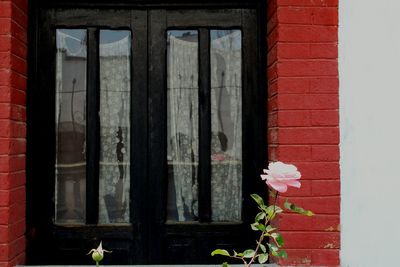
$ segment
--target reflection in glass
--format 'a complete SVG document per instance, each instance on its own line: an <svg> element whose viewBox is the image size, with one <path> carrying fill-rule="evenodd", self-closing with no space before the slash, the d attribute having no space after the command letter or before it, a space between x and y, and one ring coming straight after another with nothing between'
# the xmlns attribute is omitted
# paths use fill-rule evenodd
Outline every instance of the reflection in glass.
<svg viewBox="0 0 400 267"><path fill-rule="evenodd" d="M198 183L197 179L198 159L198 66L198 32L189 30L178 30L174 31L168 31L167 62L167 126L168 154L167 158L168 166L168 192L167 219L175 221L194 221L198 219Z"/></svg>
<svg viewBox="0 0 400 267"><path fill-rule="evenodd" d="M116 223L129 223L130 161L130 112L131 68L130 64L131 54L131 35L130 31L122 30L100 30L100 47L99 51L100 57L99 61L100 67L100 147L99 194L99 224Z"/></svg>
<svg viewBox="0 0 400 267"><path fill-rule="evenodd" d="M241 54L241 30L211 30L210 60L211 68L211 153L212 219L214 221L241 221L242 180L242 79L241 75L242 71Z"/></svg>
<svg viewBox="0 0 400 267"><path fill-rule="evenodd" d="M87 50L86 39L86 30L74 29L56 29L56 93L55 106L56 114L55 118L56 134L56 143L55 174L56 178L55 209L55 222L61 224L66 223L81 224L85 223L86 179L86 154L85 150L86 134L86 57Z"/></svg>

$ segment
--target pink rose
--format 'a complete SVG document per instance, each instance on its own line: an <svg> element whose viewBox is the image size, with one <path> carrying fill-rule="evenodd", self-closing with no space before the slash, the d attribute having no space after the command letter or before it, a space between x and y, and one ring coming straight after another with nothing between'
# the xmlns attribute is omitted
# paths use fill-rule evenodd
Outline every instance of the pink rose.
<svg viewBox="0 0 400 267"><path fill-rule="evenodd" d="M301 177L300 173L294 165L282 163L283 162L272 162L268 164L268 169L263 170L265 174L260 174L262 180L266 180L266 184L268 185L277 191L283 193L287 191L288 186L299 188L301 187L300 181L298 181Z"/></svg>

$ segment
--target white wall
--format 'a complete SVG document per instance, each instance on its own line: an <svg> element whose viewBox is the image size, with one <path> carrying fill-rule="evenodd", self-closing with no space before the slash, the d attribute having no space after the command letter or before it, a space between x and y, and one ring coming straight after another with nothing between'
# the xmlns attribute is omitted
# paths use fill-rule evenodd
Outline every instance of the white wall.
<svg viewBox="0 0 400 267"><path fill-rule="evenodd" d="M400 169L400 109L400 0L377 1L373 0L340 0L339 39L340 110L341 144L341 188L342 192L341 215L341 266L360 267L400 266Z"/></svg>

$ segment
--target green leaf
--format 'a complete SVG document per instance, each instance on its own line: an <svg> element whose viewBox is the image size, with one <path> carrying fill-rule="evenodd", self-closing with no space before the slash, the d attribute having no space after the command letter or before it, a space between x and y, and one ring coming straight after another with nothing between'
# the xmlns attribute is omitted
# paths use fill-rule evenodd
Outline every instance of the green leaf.
<svg viewBox="0 0 400 267"><path fill-rule="evenodd" d="M251 196L256 202L259 206L263 206L264 204L264 202L262 198L257 194L251 194Z"/></svg>
<svg viewBox="0 0 400 267"><path fill-rule="evenodd" d="M263 219L264 219L266 215L265 212L260 212L256 215L255 220L257 222L258 222Z"/></svg>
<svg viewBox="0 0 400 267"><path fill-rule="evenodd" d="M277 229L278 228L274 228L270 225L269 224L266 228L266 231L269 233Z"/></svg>
<svg viewBox="0 0 400 267"><path fill-rule="evenodd" d="M250 225L252 230L257 231L259 231L258 225L260 224L256 222L257 223L254 223Z"/></svg>
<svg viewBox="0 0 400 267"><path fill-rule="evenodd" d="M268 259L268 254L266 253L262 254L259 254L258 257L258 262L261 264L265 263Z"/></svg>
<svg viewBox="0 0 400 267"><path fill-rule="evenodd" d="M288 256L285 250L281 250L277 253L278 255L277 256L281 258L287 259L288 257Z"/></svg>
<svg viewBox="0 0 400 267"><path fill-rule="evenodd" d="M214 250L211 254L211 256L220 255L226 256L230 256L229 252L226 250L221 249L218 249Z"/></svg>
<svg viewBox="0 0 400 267"><path fill-rule="evenodd" d="M229 267L229 264L226 262L225 261L222 265L222 267Z"/></svg>
<svg viewBox="0 0 400 267"><path fill-rule="evenodd" d="M314 214L314 213L308 210L304 210L304 209L300 207L295 205L295 204L288 202L287 198L283 206L286 208L286 209L291 211L297 213L307 216L313 216Z"/></svg>
<svg viewBox="0 0 400 267"><path fill-rule="evenodd" d="M274 219L276 215L277 214L282 213L283 210L278 206L272 205L270 206L269 206L263 209L267 215L270 220Z"/></svg>
<svg viewBox="0 0 400 267"><path fill-rule="evenodd" d="M234 256L243 257L243 253L237 253L234 249Z"/></svg>
<svg viewBox="0 0 400 267"><path fill-rule="evenodd" d="M272 233L271 235L275 241L278 246L278 247L282 247L284 244L284 240L281 234L279 233Z"/></svg>
<svg viewBox="0 0 400 267"><path fill-rule="evenodd" d="M269 248L272 255L274 256L278 256L277 250L278 252L278 247L275 245L271 243L269 243L267 244Z"/></svg>
<svg viewBox="0 0 400 267"><path fill-rule="evenodd" d="M251 249L247 249L249 250L245 250L243 253L243 257L246 258L251 258L255 255L255 251Z"/></svg>
<svg viewBox="0 0 400 267"><path fill-rule="evenodd" d="M261 244L260 243L260 247L263 253L266 253L267 252L266 249L265 245Z"/></svg>

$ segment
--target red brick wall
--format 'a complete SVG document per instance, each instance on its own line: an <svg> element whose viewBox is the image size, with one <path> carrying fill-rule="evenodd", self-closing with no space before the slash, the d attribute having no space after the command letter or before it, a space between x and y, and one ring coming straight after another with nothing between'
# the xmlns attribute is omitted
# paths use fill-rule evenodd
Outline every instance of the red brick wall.
<svg viewBox="0 0 400 267"><path fill-rule="evenodd" d="M302 174L302 186L300 190L289 190L285 195L298 204L317 213L314 217L308 218L292 214L284 214L280 220L279 225L284 235L289 259L283 263L287 264L335 266L339 264L340 232L340 195L339 150L338 73L338 47L338 0L270 0L267 8L268 78L268 120L269 160L274 161L279 160L297 165Z"/></svg>
<svg viewBox="0 0 400 267"><path fill-rule="evenodd" d="M25 105L27 65L27 0L16 0L8 1L0 0L0 266L11 266L24 263L25 255L25 208L26 204L25 189L25 164L26 134L26 116Z"/></svg>

